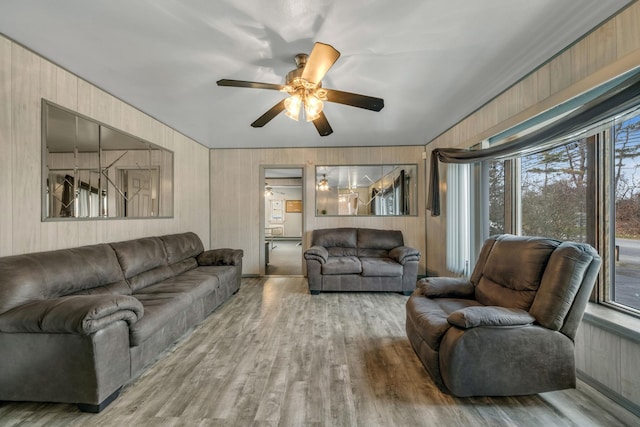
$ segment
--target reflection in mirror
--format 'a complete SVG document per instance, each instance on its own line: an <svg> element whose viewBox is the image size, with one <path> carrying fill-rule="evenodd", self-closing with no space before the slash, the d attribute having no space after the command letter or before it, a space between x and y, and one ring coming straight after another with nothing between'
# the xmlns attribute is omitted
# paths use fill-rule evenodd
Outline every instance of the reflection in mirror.
<svg viewBox="0 0 640 427"><path fill-rule="evenodd" d="M173 153L160 147L43 101L43 218L108 218L173 216Z"/></svg>
<svg viewBox="0 0 640 427"><path fill-rule="evenodd" d="M403 165L360 165L338 166L316 166L316 216L332 215L337 216L398 216L417 215L417 165L413 164Z"/></svg>

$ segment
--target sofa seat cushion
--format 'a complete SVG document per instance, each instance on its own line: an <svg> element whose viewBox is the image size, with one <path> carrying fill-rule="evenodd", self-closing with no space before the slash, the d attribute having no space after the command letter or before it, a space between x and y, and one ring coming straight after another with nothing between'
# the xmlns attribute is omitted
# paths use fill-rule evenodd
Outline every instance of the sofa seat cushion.
<svg viewBox="0 0 640 427"><path fill-rule="evenodd" d="M447 319L451 313L464 308L474 306L482 306L477 301L468 299L444 298L433 299L424 297L418 293L414 293L409 299L407 303L407 312L408 316L414 324L416 330L424 342L434 351L438 351L443 337L451 326Z"/></svg>
<svg viewBox="0 0 640 427"><path fill-rule="evenodd" d="M130 340L130 346L134 347L143 343L150 337L166 325L176 321L175 319L180 316L194 304L187 293L172 292L170 293L158 293L136 294L134 295L142 304L144 308L144 316L137 322L130 326L129 332Z"/></svg>
<svg viewBox="0 0 640 427"><path fill-rule="evenodd" d="M322 274L327 275L357 274L361 274L362 272L361 260L354 256L348 256L332 257L330 256L325 264L322 265Z"/></svg>
<svg viewBox="0 0 640 427"><path fill-rule="evenodd" d="M389 258L369 258L365 257L360 259L362 266L362 276L374 276L397 277L403 275L403 266Z"/></svg>
<svg viewBox="0 0 640 427"><path fill-rule="evenodd" d="M183 294L189 301L194 302L215 291L220 286L220 281L217 276L207 276L188 272L183 274L149 286L142 289L133 294L134 298L145 294L160 294L164 295L173 294Z"/></svg>
<svg viewBox="0 0 640 427"><path fill-rule="evenodd" d="M130 328L130 338L132 346L139 345L165 325L173 322L174 318L190 310L194 303L215 292L220 287L220 282L217 276L208 275L196 270L191 270L180 275L141 289L132 295L141 302L144 308L144 316Z"/></svg>
<svg viewBox="0 0 640 427"><path fill-rule="evenodd" d="M235 267L230 265L218 266L201 266L189 272L190 273L195 276L210 277L217 277L220 283L233 283L237 280L235 276L237 271Z"/></svg>

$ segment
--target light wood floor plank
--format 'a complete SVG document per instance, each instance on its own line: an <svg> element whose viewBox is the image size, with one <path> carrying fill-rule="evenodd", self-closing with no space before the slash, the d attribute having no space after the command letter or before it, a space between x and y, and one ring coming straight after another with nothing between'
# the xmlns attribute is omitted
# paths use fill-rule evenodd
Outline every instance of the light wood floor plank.
<svg viewBox="0 0 640 427"><path fill-rule="evenodd" d="M315 296L309 295L306 280L299 277L244 278L240 291L196 328L167 351L141 376L125 387L120 397L100 414L81 414L73 405L20 402L0 402L0 425L59 426L124 426L312 426L607 426L640 425L640 420L581 382L578 389L520 397L459 399L442 393L436 388L411 348L404 331L406 296L389 293L325 293Z"/></svg>

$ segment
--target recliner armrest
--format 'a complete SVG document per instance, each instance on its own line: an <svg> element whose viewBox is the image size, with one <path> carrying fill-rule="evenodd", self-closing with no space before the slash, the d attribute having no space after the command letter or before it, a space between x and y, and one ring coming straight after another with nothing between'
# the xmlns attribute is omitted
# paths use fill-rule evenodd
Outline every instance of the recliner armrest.
<svg viewBox="0 0 640 427"><path fill-rule="evenodd" d="M475 297L475 288L471 282L465 278L443 277L430 277L418 280L417 287L424 296L431 298L459 298L470 299Z"/></svg>
<svg viewBox="0 0 640 427"><path fill-rule="evenodd" d="M311 247L304 252L305 259L310 260L316 260L323 264L327 262L329 255L327 250L325 247L316 245Z"/></svg>
<svg viewBox="0 0 640 427"><path fill-rule="evenodd" d="M396 247L389 251L389 257L394 260L403 265L409 261L419 261L421 256L420 252L417 249L406 246L400 246Z"/></svg>
<svg viewBox="0 0 640 427"><path fill-rule="evenodd" d="M68 333L91 334L117 321L124 321L131 325L143 317L144 309L142 305L136 298L126 295L71 295L45 300L32 301L14 308L0 315L0 331L12 333Z"/></svg>
<svg viewBox="0 0 640 427"><path fill-rule="evenodd" d="M447 320L449 324L461 328L466 329L484 326L499 327L525 326L534 323L536 319L526 311L521 309L501 307L499 306L473 306L460 309L453 312L448 316Z"/></svg>
<svg viewBox="0 0 640 427"><path fill-rule="evenodd" d="M230 265L241 265L243 254L243 250L239 249L221 248L204 251L196 258L198 265L203 266Z"/></svg>

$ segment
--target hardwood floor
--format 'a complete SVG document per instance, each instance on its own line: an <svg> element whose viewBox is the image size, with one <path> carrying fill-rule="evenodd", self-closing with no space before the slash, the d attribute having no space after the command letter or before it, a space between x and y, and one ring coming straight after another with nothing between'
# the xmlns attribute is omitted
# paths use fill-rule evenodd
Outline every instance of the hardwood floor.
<svg viewBox="0 0 640 427"><path fill-rule="evenodd" d="M0 425L59 426L75 425L126 426L277 426L499 426L597 426L640 425L640 420L581 383L578 389L517 398L482 398L460 399L439 392L413 352L404 331L406 297L398 294L332 293L309 296L305 278L244 279L239 292L166 353L138 379L126 386L119 398L100 414L79 413L73 404L0 403Z"/></svg>

